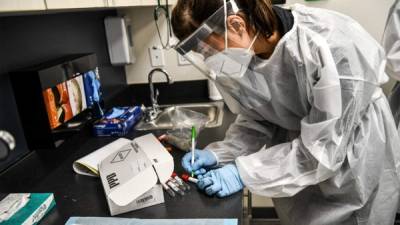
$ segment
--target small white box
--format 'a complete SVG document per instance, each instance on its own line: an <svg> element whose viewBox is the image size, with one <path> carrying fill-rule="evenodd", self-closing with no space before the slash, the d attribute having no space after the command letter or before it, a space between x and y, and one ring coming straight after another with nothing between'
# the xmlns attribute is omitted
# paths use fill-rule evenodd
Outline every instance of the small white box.
<svg viewBox="0 0 400 225"><path fill-rule="evenodd" d="M110 211L112 216L162 203L164 202L164 197L162 187L159 183L166 183L173 172L174 168L173 158L152 133L144 136L137 138L117 151L105 158L99 165L99 170L101 179L105 192Z"/></svg>

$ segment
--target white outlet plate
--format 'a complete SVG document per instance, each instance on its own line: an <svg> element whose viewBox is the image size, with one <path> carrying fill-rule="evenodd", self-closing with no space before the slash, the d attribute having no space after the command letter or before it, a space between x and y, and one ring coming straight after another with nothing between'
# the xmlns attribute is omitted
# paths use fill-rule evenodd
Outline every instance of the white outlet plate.
<svg viewBox="0 0 400 225"><path fill-rule="evenodd" d="M149 48L149 52L150 56L151 64L153 67L160 67L165 66L165 59L163 49L162 50L161 46L154 46Z"/></svg>
<svg viewBox="0 0 400 225"><path fill-rule="evenodd" d="M178 59L178 65L181 66L189 65L191 64L186 58L181 55L182 54L177 53Z"/></svg>

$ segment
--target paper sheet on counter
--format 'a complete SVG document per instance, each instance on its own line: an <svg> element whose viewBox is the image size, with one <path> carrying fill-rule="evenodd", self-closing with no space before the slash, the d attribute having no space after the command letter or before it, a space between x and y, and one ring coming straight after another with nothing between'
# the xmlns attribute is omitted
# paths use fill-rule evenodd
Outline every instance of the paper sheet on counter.
<svg viewBox="0 0 400 225"><path fill-rule="evenodd" d="M91 176L95 177L99 177L98 164L108 156L121 148L131 142L131 140L124 138L120 138L115 141L89 154L77 160L73 163L73 170L77 173L83 175Z"/></svg>
<svg viewBox="0 0 400 225"><path fill-rule="evenodd" d="M72 217L67 221L66 225L238 225L238 219L134 219L118 218L96 217Z"/></svg>

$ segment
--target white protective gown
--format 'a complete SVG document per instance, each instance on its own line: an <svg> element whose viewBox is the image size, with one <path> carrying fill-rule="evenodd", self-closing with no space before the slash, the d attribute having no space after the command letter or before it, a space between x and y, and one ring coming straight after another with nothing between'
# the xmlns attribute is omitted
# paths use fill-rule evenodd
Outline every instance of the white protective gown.
<svg viewBox="0 0 400 225"><path fill-rule="evenodd" d="M385 30L383 37L383 45L387 55L387 71L390 76L395 80L400 81L400 1L396 0L390 10ZM399 125L400 117L400 84L397 82L390 95L389 100L392 111L395 119L396 125Z"/></svg>
<svg viewBox="0 0 400 225"><path fill-rule="evenodd" d="M395 213L399 203L400 182L399 177L400 142L388 103L379 85L387 82L388 78L384 72L385 64L385 55L383 49L358 23L348 17L332 11L307 7L300 5L293 5L292 10L295 21L293 28L282 37L270 59L255 61L255 71L263 75L263 80L257 79L252 88L239 83L227 85L217 78L216 83L231 110L239 113L238 120L228 129L225 140L211 144L206 148L216 153L220 166L235 161L244 184L255 194L272 197L283 225L348 225L352 224L393 225ZM240 91L233 91L229 88L240 85ZM262 89L256 87L268 87Z"/></svg>

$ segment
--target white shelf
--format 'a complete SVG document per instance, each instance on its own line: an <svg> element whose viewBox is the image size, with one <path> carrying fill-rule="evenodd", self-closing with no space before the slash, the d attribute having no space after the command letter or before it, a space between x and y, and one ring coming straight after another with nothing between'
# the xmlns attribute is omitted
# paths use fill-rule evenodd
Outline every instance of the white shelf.
<svg viewBox="0 0 400 225"><path fill-rule="evenodd" d="M0 0L0 12L11 12L30 11L36 11L45 10L46 8L45 1L43 0Z"/></svg>

